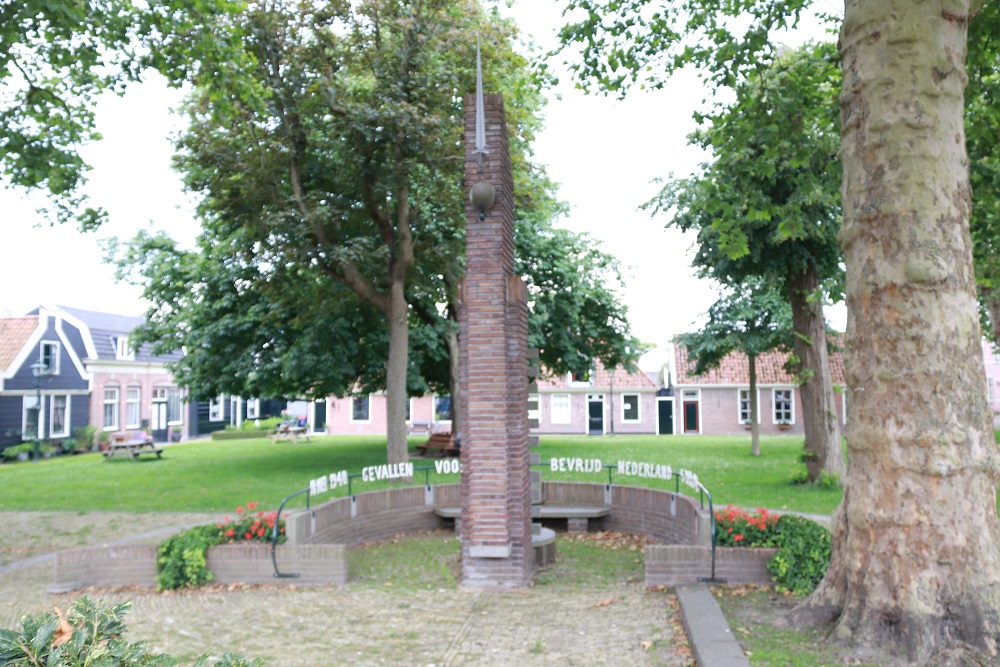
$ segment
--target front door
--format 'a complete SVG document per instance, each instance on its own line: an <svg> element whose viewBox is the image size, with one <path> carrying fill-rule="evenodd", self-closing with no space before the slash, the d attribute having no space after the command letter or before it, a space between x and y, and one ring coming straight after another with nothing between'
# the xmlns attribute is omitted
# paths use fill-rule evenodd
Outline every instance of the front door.
<svg viewBox="0 0 1000 667"><path fill-rule="evenodd" d="M673 409L674 403L672 398L657 398L657 405L658 416L657 423L657 435L674 434L674 420Z"/></svg>
<svg viewBox="0 0 1000 667"><path fill-rule="evenodd" d="M604 432L604 399L603 395L588 395L588 434L593 435L602 435Z"/></svg>
<svg viewBox="0 0 1000 667"><path fill-rule="evenodd" d="M151 408L150 430L154 443L164 443L168 441L167 410L167 402L153 402Z"/></svg>
<svg viewBox="0 0 1000 667"><path fill-rule="evenodd" d="M684 415L684 433L699 433L698 414L698 401L685 401L683 405Z"/></svg>
<svg viewBox="0 0 1000 667"><path fill-rule="evenodd" d="M325 399L319 399L314 402L314 416L311 422L313 433L324 433L325 431L327 404Z"/></svg>

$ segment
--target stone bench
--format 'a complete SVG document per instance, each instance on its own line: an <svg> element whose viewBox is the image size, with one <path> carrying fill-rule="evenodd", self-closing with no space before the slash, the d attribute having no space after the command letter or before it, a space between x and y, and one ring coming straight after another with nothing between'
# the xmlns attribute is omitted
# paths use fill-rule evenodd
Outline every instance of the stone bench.
<svg viewBox="0 0 1000 667"><path fill-rule="evenodd" d="M567 531L571 534L580 534L589 532L589 520L609 516L611 512L610 506L604 505L587 505L544 504L531 506L532 519L567 519ZM455 519L456 523L456 532L460 532L460 522L461 508L457 506L439 506L434 509L436 515L442 518Z"/></svg>

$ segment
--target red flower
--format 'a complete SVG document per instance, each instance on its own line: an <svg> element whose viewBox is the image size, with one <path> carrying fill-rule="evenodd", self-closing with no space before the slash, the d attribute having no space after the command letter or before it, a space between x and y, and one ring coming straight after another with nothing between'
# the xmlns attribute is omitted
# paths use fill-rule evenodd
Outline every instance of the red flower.
<svg viewBox="0 0 1000 667"><path fill-rule="evenodd" d="M242 506L238 506L236 509L237 514L243 515L242 514L244 513L244 509Z"/></svg>
<svg viewBox="0 0 1000 667"><path fill-rule="evenodd" d="M252 537L252 533L248 532L244 535L244 539L250 540Z"/></svg>
<svg viewBox="0 0 1000 667"><path fill-rule="evenodd" d="M235 535L235 531L232 527L225 532L225 536L230 538L234 536Z"/></svg>
<svg viewBox="0 0 1000 667"><path fill-rule="evenodd" d="M741 541L744 539L744 535L740 534L736 534L733 539L737 542Z"/></svg>
<svg viewBox="0 0 1000 667"><path fill-rule="evenodd" d="M257 533L258 537L263 537L265 533L265 529L262 527L258 529Z"/></svg>

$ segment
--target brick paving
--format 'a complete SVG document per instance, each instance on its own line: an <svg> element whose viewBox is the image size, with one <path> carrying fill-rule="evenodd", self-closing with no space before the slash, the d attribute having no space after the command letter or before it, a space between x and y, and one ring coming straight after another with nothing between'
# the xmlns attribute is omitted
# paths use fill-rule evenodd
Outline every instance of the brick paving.
<svg viewBox="0 0 1000 667"><path fill-rule="evenodd" d="M131 598L135 605L128 619L130 641L147 640L151 649L191 661L203 652L218 656L227 650L265 659L271 667L318 665L518 666L549 665L664 665L671 667L690 664L688 652L675 650L684 637L677 629L675 601L667 593L647 591L641 584L594 585L550 584L525 590L499 593L471 592L452 588L395 590L359 582L343 587L289 587L215 588L193 592L159 594L147 589L88 592L91 596L112 602ZM68 607L74 595L52 595L45 592L52 566L43 555L32 553L30 558L0 566L0 627L15 627L21 615ZM102 532L80 528L84 524L120 526L114 540L128 543L127 528L131 525L140 542L159 541L154 525L183 525L198 517L190 515L144 515L107 517L104 513L67 513L62 519L73 524L71 547L79 544ZM59 516L42 523L33 513L0 512L0 520L27 535L58 523Z"/></svg>

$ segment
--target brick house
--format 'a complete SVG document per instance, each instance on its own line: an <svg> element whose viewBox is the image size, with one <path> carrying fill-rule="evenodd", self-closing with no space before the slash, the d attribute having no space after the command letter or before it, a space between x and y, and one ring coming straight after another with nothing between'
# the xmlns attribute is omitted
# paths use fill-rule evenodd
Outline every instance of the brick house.
<svg viewBox="0 0 1000 667"><path fill-rule="evenodd" d="M674 344L673 364L670 369L672 394L677 403L674 407L675 421L678 434L746 434L749 417L749 361L743 353L732 353L723 359L719 367L699 376L693 375L694 361L689 359L685 346ZM796 380L783 369L789 354L778 352L771 352L757 358L758 421L761 435L804 434L800 397ZM846 393L842 391L844 384L843 352L830 352L831 375L835 391L834 401L841 424L846 423Z"/></svg>
<svg viewBox="0 0 1000 667"><path fill-rule="evenodd" d="M0 448L33 438L40 414L40 432L43 439L69 438L75 429L90 424L105 432L148 428L156 442L187 438L198 434L198 410L207 411L207 405L190 403L165 366L166 362L177 359L180 354L153 356L148 345L133 346L129 339L131 332L144 320L139 318L66 307L38 307L23 317L0 318ZM45 364L45 371L36 379L31 372L31 364ZM42 407L38 411L39 393Z"/></svg>
<svg viewBox="0 0 1000 667"><path fill-rule="evenodd" d="M662 397L661 384L653 374L641 372L630 373L619 367L612 371L598 365L592 371L582 374L570 374L538 379L538 427L531 430L537 434L654 434L671 432L658 423L658 413Z"/></svg>
<svg viewBox="0 0 1000 667"><path fill-rule="evenodd" d="M387 409L385 395L380 392L375 394L362 396L330 397L324 402L326 421L325 433L343 435L386 435L387 431L386 421ZM448 396L425 395L420 397L410 397L407 406L407 422L411 432L450 432L452 423L451 416L451 402Z"/></svg>

